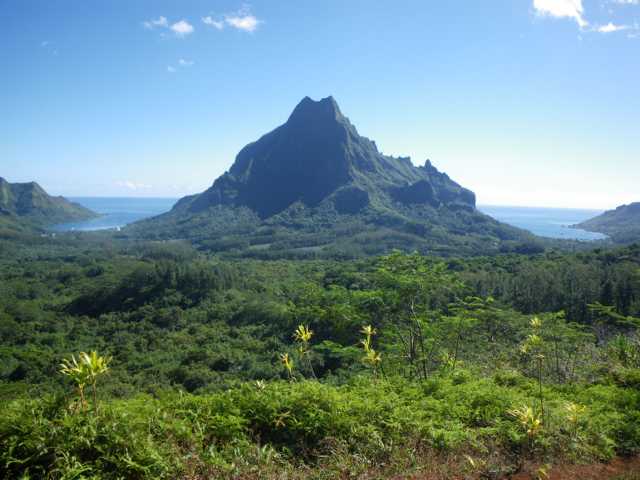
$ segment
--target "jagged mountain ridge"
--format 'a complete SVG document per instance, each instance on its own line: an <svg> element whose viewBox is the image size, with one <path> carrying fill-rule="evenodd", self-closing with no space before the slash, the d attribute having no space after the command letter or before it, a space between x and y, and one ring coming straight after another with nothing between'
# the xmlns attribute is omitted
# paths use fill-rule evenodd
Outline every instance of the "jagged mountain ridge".
<svg viewBox="0 0 640 480"><path fill-rule="evenodd" d="M3 223L37 227L41 227L54 224L88 219L97 215L93 212L76 203L72 202L60 196L56 197L48 195L46 191L36 182L20 183L10 183L0 176L0 215L3 219Z"/></svg>
<svg viewBox="0 0 640 480"><path fill-rule="evenodd" d="M360 135L331 96L315 102L306 96L295 108L285 123L243 148L238 154L231 168L202 193L181 199L169 213L132 225L127 233L148 238L189 238L213 249L224 249L236 244L245 250L296 250L313 251L339 249L369 250L373 253L399 248L445 253L494 252L504 246L503 242L532 241L533 237L526 232L498 222L476 210L474 193L458 184L427 161L423 166L416 167L408 157L394 157L381 154L374 141Z"/></svg>
<svg viewBox="0 0 640 480"><path fill-rule="evenodd" d="M356 129L341 112L332 96L315 102L306 96L296 107L286 123L241 150L229 171L215 181L212 187L198 196L189 198L178 204L177 208L196 213L216 205L245 206L256 212L263 219L279 213L298 201L309 207L314 207L329 199L340 213L353 213L370 204L372 195L379 201L385 196L407 204L416 203L429 203L436 208L444 203L475 207L475 194L461 187L428 163L423 167L415 167L408 158L395 158L381 154L373 141L359 135Z"/></svg>

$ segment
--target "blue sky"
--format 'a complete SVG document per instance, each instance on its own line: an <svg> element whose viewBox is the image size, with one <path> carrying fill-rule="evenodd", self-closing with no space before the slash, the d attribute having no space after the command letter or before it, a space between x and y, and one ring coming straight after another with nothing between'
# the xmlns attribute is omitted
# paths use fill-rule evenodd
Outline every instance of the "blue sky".
<svg viewBox="0 0 640 480"><path fill-rule="evenodd" d="M0 175L11 181L37 181L52 193L73 196L180 196L201 191L226 170L241 147L285 121L294 106L306 95L318 99L332 94L361 133L375 140L384 154L409 155L417 165L428 159L458 182L476 192L482 204L608 208L640 198L640 0L520 0L452 1L266 0L253 2L168 0L1 0L0 5L0 106Z"/></svg>

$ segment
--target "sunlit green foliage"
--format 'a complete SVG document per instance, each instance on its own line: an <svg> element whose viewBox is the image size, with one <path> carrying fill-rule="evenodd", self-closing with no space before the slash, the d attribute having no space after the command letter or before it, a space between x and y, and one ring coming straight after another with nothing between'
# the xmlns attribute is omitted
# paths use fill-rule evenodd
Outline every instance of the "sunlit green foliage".
<svg viewBox="0 0 640 480"><path fill-rule="evenodd" d="M86 400L84 394L84 389L87 384L92 386L94 414L98 414L97 381L98 377L110 370L108 366L112 357L107 357L99 356L96 351L91 351L90 353L80 352L78 361L73 354L70 359L65 359L60 366L60 372L73 380L77 387L82 406L86 411Z"/></svg>
<svg viewBox="0 0 640 480"><path fill-rule="evenodd" d="M365 354L362 359L366 364L372 368L376 377L382 360L381 354L374 349L373 344L373 338L377 332L370 324L362 328L361 333L364 334L364 338L361 342Z"/></svg>
<svg viewBox="0 0 640 480"><path fill-rule="evenodd" d="M228 479L251 471L257 461L264 473L270 468L284 471L302 461L312 468L337 470L358 458L367 460L355 471L362 474L372 465L398 462L407 447L420 451L446 452L491 461L486 449L500 455L503 463L492 466L505 474L514 469L523 444L531 443L531 455L544 450L549 457L562 458L572 452L576 431L574 423L565 428L568 402L582 403L588 409L577 418L581 460L609 459L618 452L640 448L640 425L633 421L640 405L640 393L613 386L584 387L579 393L564 392L562 388L548 389L549 416L559 420L541 428L534 409L523 409L535 384L524 378L518 386L503 386L489 379L470 379L460 383L449 377L419 382L380 379L373 383L364 378L340 387L309 381L268 383L263 389L247 384L211 395L171 394L158 397L145 396L104 402L99 416L70 415L63 399L17 400L7 403L0 419L0 478L17 478L26 472L34 478L67 478L75 472L107 478L187 478L197 475ZM273 449L258 454L258 445Z"/></svg>
<svg viewBox="0 0 640 480"><path fill-rule="evenodd" d="M313 336L313 331L304 325L299 325L294 333L294 338L298 345L298 352L301 358L307 365L310 373L313 378L316 378L315 372L313 368L312 362L310 356L310 343Z"/></svg>
<svg viewBox="0 0 640 480"><path fill-rule="evenodd" d="M636 319L640 310L640 285L634 276L640 264L640 248L572 255L508 256L470 260L444 260L397 252L383 257L354 261L227 261L204 254L183 243L122 244L70 237L63 244L51 239L31 240L18 248L10 241L0 241L0 396L4 407L0 425L0 478L227 478L287 475L291 478L336 477L346 469L353 477L383 467L385 474L402 474L425 459L440 455L461 459L459 474L513 473L525 456L533 461L598 460L640 452L640 351ZM107 365L96 355L69 357L69 353L94 349L114 359ZM76 407L67 376L57 374L63 364L81 399ZM91 403L98 408L98 414L77 414ZM83 371L84 362L94 365L92 376Z"/></svg>

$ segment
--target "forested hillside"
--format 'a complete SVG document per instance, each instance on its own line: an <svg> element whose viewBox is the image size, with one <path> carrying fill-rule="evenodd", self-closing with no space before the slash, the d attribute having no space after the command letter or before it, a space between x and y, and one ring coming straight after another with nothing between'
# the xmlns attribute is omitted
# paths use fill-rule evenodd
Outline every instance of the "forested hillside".
<svg viewBox="0 0 640 480"><path fill-rule="evenodd" d="M10 183L0 176L0 238L8 235L12 236L18 233L53 225L57 223L61 223L87 219L97 216L97 214L78 204L67 200L63 197L56 197L48 195L42 187L35 182L21 183Z"/></svg>
<svg viewBox="0 0 640 480"><path fill-rule="evenodd" d="M607 234L615 243L622 244L628 244L639 241L640 237L640 201L626 205L620 206L613 210L609 210L598 216L581 223L577 227L587 230Z"/></svg>
<svg viewBox="0 0 640 480"><path fill-rule="evenodd" d="M56 239L26 237L20 242L0 241L0 391L5 413L0 421L0 471L3 477L68 478L72 474L105 478L142 478L275 477L287 471L294 476L383 475L439 468L443 479L455 474L490 479L552 463L595 462L636 453L640 448L640 346L637 333L640 310L640 246L575 254L555 253L446 260L399 253L356 261L284 261L226 260L197 251L186 243L115 243L100 237L66 235ZM81 351L95 351L108 363L108 371L98 379L95 399L88 393L80 403L72 378L60 373L60 363Z"/></svg>

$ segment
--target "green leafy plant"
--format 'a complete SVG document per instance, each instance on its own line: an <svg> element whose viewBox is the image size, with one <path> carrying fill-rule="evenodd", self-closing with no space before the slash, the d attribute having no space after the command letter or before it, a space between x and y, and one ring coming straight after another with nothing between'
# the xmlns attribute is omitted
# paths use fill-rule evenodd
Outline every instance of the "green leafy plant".
<svg viewBox="0 0 640 480"><path fill-rule="evenodd" d="M539 467L536 472L536 480L546 480L550 478L549 473L551 466L547 464L546 464Z"/></svg>
<svg viewBox="0 0 640 480"><path fill-rule="evenodd" d="M371 325L367 325L362 328L361 333L365 335L365 339L361 340L365 354L363 361L372 368L376 377L377 377L378 373L378 369L381 363L381 354L377 352L372 346L373 338L377 332Z"/></svg>
<svg viewBox="0 0 640 480"><path fill-rule="evenodd" d="M529 355L534 359L536 366L536 370L538 386L538 396L541 420L543 420L545 415L544 408L543 377L543 364L545 357L545 343L542 334L542 322L539 317L533 317L530 322L530 326L532 331L526 338L521 347L522 353Z"/></svg>
<svg viewBox="0 0 640 480"><path fill-rule="evenodd" d="M310 327L303 325L299 325L296 330L294 334L294 338L298 344L298 350L302 359L306 362L310 372L313 378L317 378L314 371L311 359L310 344L311 339L313 336L313 331L308 328Z"/></svg>
<svg viewBox="0 0 640 480"><path fill-rule="evenodd" d="M527 452L530 453L532 451L533 445L536 439L541 433L543 428L542 416L534 410L531 406L523 405L523 406L508 411L509 414L517 420L521 428L526 434L527 441L526 442Z"/></svg>
<svg viewBox="0 0 640 480"><path fill-rule="evenodd" d="M587 411L587 406L573 402L566 402L564 406L565 414L565 419L568 423L570 432L572 437L572 441L575 443L579 443L579 432L580 426Z"/></svg>
<svg viewBox="0 0 640 480"><path fill-rule="evenodd" d="M396 340L399 359L406 364L408 377L425 379L428 377L438 351L437 347L441 340L436 337L435 321L440 317L435 307L439 305L443 307L455 299L462 288L462 283L449 273L443 263L436 263L416 253L407 255L397 251L389 255L382 257L376 262L376 270L373 278L379 291L380 302L376 309L377 314L383 321L376 319L376 323L385 324L385 333Z"/></svg>
<svg viewBox="0 0 640 480"><path fill-rule="evenodd" d="M285 354L280 354L280 357L282 365L284 366L288 376L289 380L291 381L295 380L294 373L293 374L294 368L294 362L293 360L288 353L283 353Z"/></svg>
<svg viewBox="0 0 640 480"><path fill-rule="evenodd" d="M640 368L640 342L635 341L624 335L620 334L608 343L608 353L610 358L624 368Z"/></svg>
<svg viewBox="0 0 640 480"><path fill-rule="evenodd" d="M86 386L90 385L92 390L94 414L98 414L97 382L98 378L109 370L109 364L112 358L98 355L97 351L92 351L89 353L81 352L77 360L73 354L70 359L66 359L62 361L60 372L69 377L75 382L83 409L86 411L87 404L84 392Z"/></svg>
<svg viewBox="0 0 640 480"><path fill-rule="evenodd" d="M478 297L468 297L457 304L451 306L451 310L457 314L446 321L447 329L453 338L448 357L448 367L451 371L455 370L459 362L460 352L465 334L479 322L475 315L476 314L483 311L495 301L490 297L485 300Z"/></svg>
<svg viewBox="0 0 640 480"><path fill-rule="evenodd" d="M60 373L70 378L76 385L81 406L86 411L87 406L84 391L88 381L88 372L84 364L76 359L74 354L70 359L64 359L60 366Z"/></svg>

